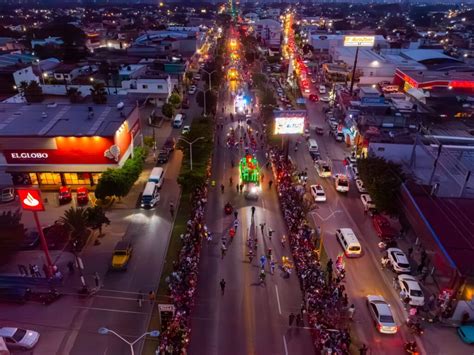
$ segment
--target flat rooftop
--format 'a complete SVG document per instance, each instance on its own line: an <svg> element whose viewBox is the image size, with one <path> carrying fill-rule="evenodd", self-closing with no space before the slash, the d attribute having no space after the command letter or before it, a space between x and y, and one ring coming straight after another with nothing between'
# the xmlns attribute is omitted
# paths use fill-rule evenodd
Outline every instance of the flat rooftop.
<svg viewBox="0 0 474 355"><path fill-rule="evenodd" d="M113 98L109 96L107 104L102 105L98 105L90 103L80 104L61 103L45 104L0 103L0 137L39 137L75 136L79 137L86 136L100 136L109 137L114 135L117 130L131 113L136 105L123 99L124 105L122 110L117 109L117 104L121 102L120 98ZM89 118L89 106L93 111L93 117Z"/></svg>
<svg viewBox="0 0 474 355"><path fill-rule="evenodd" d="M427 70L423 71L411 70L402 70L398 69L402 72L419 83L434 81L470 81L474 82L474 70L470 71L453 70L447 71L434 71Z"/></svg>

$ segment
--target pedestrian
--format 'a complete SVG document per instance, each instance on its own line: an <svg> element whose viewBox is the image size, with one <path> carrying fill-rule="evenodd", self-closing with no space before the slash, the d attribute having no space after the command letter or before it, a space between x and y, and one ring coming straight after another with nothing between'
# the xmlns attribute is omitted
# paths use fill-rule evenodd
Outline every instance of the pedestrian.
<svg viewBox="0 0 474 355"><path fill-rule="evenodd" d="M394 276L392 281L393 285L393 286L396 290L398 287L398 280L397 276Z"/></svg>
<svg viewBox="0 0 474 355"><path fill-rule="evenodd" d="M368 346L367 348L366 344L363 343L361 348L359 348L359 354L362 355L366 355L368 351Z"/></svg>
<svg viewBox="0 0 474 355"><path fill-rule="evenodd" d="M281 239L281 243L283 248L285 248L286 238L286 237L284 234Z"/></svg>
<svg viewBox="0 0 474 355"><path fill-rule="evenodd" d="M70 273L74 273L74 268L75 270L74 263L71 259L67 264L68 269Z"/></svg>
<svg viewBox="0 0 474 355"><path fill-rule="evenodd" d="M34 268L32 264L29 264L29 269L30 275L31 277L35 277L35 273Z"/></svg>
<svg viewBox="0 0 474 355"><path fill-rule="evenodd" d="M268 237L271 242L271 238L272 236L274 231L270 228L268 230Z"/></svg>
<svg viewBox="0 0 474 355"><path fill-rule="evenodd" d="M272 275L274 274L274 272L276 265L274 260L271 260L270 266L270 270Z"/></svg>
<svg viewBox="0 0 474 355"><path fill-rule="evenodd" d="M243 191L244 185L242 182L240 185L240 193L244 192Z"/></svg>
<svg viewBox="0 0 474 355"><path fill-rule="evenodd" d="M269 182L269 189L273 188L272 187L273 182L271 179Z"/></svg>
<svg viewBox="0 0 474 355"><path fill-rule="evenodd" d="M221 187L221 192L223 195L225 188L225 187L222 183L220 187Z"/></svg>
<svg viewBox="0 0 474 355"><path fill-rule="evenodd" d="M302 326L302 318L300 313L299 312L296 316L296 326Z"/></svg>
<svg viewBox="0 0 474 355"><path fill-rule="evenodd" d="M174 207L174 203L172 202L171 202L170 201L169 206L171 217L174 217L174 213L175 211Z"/></svg>
<svg viewBox="0 0 474 355"><path fill-rule="evenodd" d="M411 258L411 256L413 252L413 248L411 247L409 248L408 249L408 253L407 254L408 258Z"/></svg>
<svg viewBox="0 0 474 355"><path fill-rule="evenodd" d="M239 222L237 218L234 222L234 226L235 232L236 232L239 225Z"/></svg>
<svg viewBox="0 0 474 355"><path fill-rule="evenodd" d="M262 235L263 237L264 235L264 228L266 223L260 223L260 227Z"/></svg>
<svg viewBox="0 0 474 355"><path fill-rule="evenodd" d="M34 264L33 267L34 272L35 276L36 277L40 277L42 276L39 270L39 266L36 264ZM43 268L44 269L48 270L47 266L44 263ZM45 276L49 275L48 274L45 270Z"/></svg>
<svg viewBox="0 0 474 355"><path fill-rule="evenodd" d="M99 288L100 286L100 277L97 271L96 273L95 271L94 278L96 288Z"/></svg>
<svg viewBox="0 0 474 355"><path fill-rule="evenodd" d="M139 308L141 308L143 303L144 297L142 292L141 290L138 292L137 301Z"/></svg>
<svg viewBox="0 0 474 355"><path fill-rule="evenodd" d="M253 219L256 210L255 206L252 206L251 209L251 216Z"/></svg>
<svg viewBox="0 0 474 355"><path fill-rule="evenodd" d="M355 306L356 305L352 304L351 305L348 309L348 316L349 320L353 320L353 318L355 311Z"/></svg>
<svg viewBox="0 0 474 355"><path fill-rule="evenodd" d="M294 321L295 317L294 313L290 313L289 316L289 326L291 327Z"/></svg>
<svg viewBox="0 0 474 355"><path fill-rule="evenodd" d="M26 269L24 265L20 264L17 265L21 276L27 276L28 274Z"/></svg>
<svg viewBox="0 0 474 355"><path fill-rule="evenodd" d="M226 283L224 279L222 278L220 282L221 294L224 295Z"/></svg>
<svg viewBox="0 0 474 355"><path fill-rule="evenodd" d="M304 317L304 315L306 312L306 308L304 303L302 303L300 309L301 316Z"/></svg>
<svg viewBox="0 0 474 355"><path fill-rule="evenodd" d="M239 184L236 184L236 192L239 193Z"/></svg>
<svg viewBox="0 0 474 355"><path fill-rule="evenodd" d="M234 217L236 221L238 217L238 211L234 211Z"/></svg>
<svg viewBox="0 0 474 355"><path fill-rule="evenodd" d="M149 290L148 297L148 298L150 302L150 304L153 304L156 298L156 295L154 291L152 289L150 292Z"/></svg>
<svg viewBox="0 0 474 355"><path fill-rule="evenodd" d="M262 172L261 177L261 181L263 184L264 179L264 175Z"/></svg>
<svg viewBox="0 0 474 355"><path fill-rule="evenodd" d="M221 260L223 259L226 253L226 249L227 249L224 242L223 244L222 242L221 247Z"/></svg>
<svg viewBox="0 0 474 355"><path fill-rule="evenodd" d="M261 269L264 269L265 267L266 259L265 255L262 255L260 258L260 263Z"/></svg>

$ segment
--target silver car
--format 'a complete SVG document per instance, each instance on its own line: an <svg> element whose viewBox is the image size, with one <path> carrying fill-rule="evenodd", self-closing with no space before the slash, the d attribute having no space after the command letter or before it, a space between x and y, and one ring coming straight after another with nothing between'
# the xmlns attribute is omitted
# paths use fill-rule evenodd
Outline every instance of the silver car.
<svg viewBox="0 0 474 355"><path fill-rule="evenodd" d="M386 302L382 296L378 295L367 295L367 307L377 329L380 333L387 334L394 334L398 332L398 327L394 319L391 309L390 305Z"/></svg>

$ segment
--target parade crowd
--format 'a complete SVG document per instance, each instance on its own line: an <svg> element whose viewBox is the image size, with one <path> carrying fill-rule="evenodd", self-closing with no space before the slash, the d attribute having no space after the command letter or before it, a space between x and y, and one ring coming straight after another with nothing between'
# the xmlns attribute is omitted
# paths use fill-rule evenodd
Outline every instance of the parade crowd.
<svg viewBox="0 0 474 355"><path fill-rule="evenodd" d="M207 187L202 187L195 190L192 196L191 204L193 207L190 218L187 222L187 228L186 233L181 235L183 245L177 262L174 263L172 274L166 279L169 289L171 302L175 307L175 313L167 325L160 337L160 354L186 354L189 341L190 331L190 313L194 304L194 300L197 284L198 270L201 247L201 242L207 232L204 223L204 213L207 200Z"/></svg>
<svg viewBox="0 0 474 355"><path fill-rule="evenodd" d="M298 188L294 181L294 168L281 151L274 149L271 154L274 173L277 179L281 207L288 230L291 249L300 283L303 295L303 310L312 334L317 354L348 354L351 341L347 325L351 308L347 308L348 302L343 283L344 273L337 272L333 268L332 260L328 261L324 270L315 251L313 240L314 230L307 224L303 207L303 200L304 190Z"/></svg>

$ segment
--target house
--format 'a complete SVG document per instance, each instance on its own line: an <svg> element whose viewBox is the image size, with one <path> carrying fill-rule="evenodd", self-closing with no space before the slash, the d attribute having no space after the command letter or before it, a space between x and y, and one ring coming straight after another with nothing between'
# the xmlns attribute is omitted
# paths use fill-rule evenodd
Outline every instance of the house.
<svg viewBox="0 0 474 355"><path fill-rule="evenodd" d="M41 39L35 39L31 40L31 45L32 49L35 49L36 46L59 46L65 43L64 42L60 37L47 37L49 38Z"/></svg>

